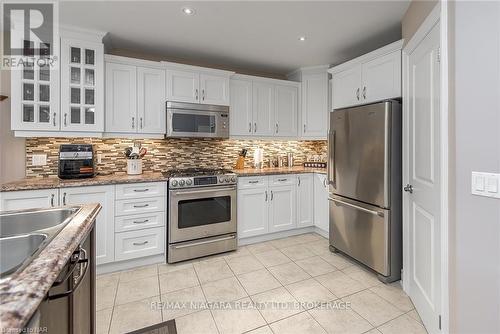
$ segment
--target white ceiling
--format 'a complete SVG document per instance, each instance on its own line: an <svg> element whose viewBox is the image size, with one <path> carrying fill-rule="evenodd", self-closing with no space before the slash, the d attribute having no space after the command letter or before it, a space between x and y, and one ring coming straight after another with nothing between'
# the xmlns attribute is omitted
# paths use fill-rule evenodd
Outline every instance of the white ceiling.
<svg viewBox="0 0 500 334"><path fill-rule="evenodd" d="M128 49L161 56L167 59L182 59L194 63L219 65L228 68L239 68L283 75L300 67L327 64L337 64L399 39L401 35L400 22L409 4L409 0L399 1L228 1L175 2L171 1L68 1L60 3L60 21L64 24L109 32L111 48ZM189 16L182 13L182 8L187 6L196 10L195 15ZM307 37L306 42L299 42L298 37L303 35Z"/></svg>

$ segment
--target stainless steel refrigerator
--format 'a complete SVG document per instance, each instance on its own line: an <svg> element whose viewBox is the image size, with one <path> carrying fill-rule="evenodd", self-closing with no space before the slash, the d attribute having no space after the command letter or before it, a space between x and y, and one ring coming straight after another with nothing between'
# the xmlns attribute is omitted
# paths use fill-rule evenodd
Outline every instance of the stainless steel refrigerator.
<svg viewBox="0 0 500 334"><path fill-rule="evenodd" d="M400 279L402 264L402 198L401 194L402 170L402 123L401 106L398 101L390 100L368 105L335 110L330 113L329 121L328 152L329 212L329 235L330 249L335 252L339 251L353 258L377 272L380 281L391 282Z"/></svg>

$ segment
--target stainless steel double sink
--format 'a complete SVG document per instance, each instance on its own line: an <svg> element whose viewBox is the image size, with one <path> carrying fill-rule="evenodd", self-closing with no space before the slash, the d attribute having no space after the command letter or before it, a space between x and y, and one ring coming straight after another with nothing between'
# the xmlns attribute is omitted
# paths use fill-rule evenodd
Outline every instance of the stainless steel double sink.
<svg viewBox="0 0 500 334"><path fill-rule="evenodd" d="M4 212L0 212L0 277L4 277L22 269L33 260L62 229L69 223L79 210L79 206L68 207L45 209L33 209L17 211Z"/></svg>

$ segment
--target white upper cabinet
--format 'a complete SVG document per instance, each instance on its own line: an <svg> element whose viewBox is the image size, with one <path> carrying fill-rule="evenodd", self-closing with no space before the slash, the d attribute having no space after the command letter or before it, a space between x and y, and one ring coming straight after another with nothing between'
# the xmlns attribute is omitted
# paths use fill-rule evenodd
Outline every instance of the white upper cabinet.
<svg viewBox="0 0 500 334"><path fill-rule="evenodd" d="M24 56L34 57L38 61L31 63L24 63L22 68L12 69L11 74L11 130L41 130L54 131L59 130L60 123L59 114L59 71L55 68L48 67L49 59L44 54L43 48L47 48L49 54L56 45L43 45L30 41L23 40L24 50ZM47 64L44 63L44 59L47 59ZM43 65L39 67L39 63Z"/></svg>
<svg viewBox="0 0 500 334"><path fill-rule="evenodd" d="M164 134L166 129L165 110L166 105L165 90L165 70L145 67L137 67L137 105L138 127L138 131L148 133Z"/></svg>
<svg viewBox="0 0 500 334"><path fill-rule="evenodd" d="M167 92L166 96L168 101L199 103L200 101L199 77L199 73L192 71L177 70L173 70L167 69L166 80L167 80L166 84Z"/></svg>
<svg viewBox="0 0 500 334"><path fill-rule="evenodd" d="M204 68L193 66L165 63L167 68L166 73L166 97L168 101L184 102L219 105L229 105L230 101L229 84L229 77L233 72Z"/></svg>
<svg viewBox="0 0 500 334"><path fill-rule="evenodd" d="M86 41L78 40L74 38L61 38L61 130L66 131L77 131L104 132L104 101L103 72L103 44Z"/></svg>
<svg viewBox="0 0 500 334"><path fill-rule="evenodd" d="M355 105L360 103L361 91L360 85L361 83L361 66L356 66L353 68L347 69L333 76L333 105L334 109L344 107Z"/></svg>
<svg viewBox="0 0 500 334"><path fill-rule="evenodd" d="M238 137L250 137L271 138L275 137L292 138L297 138L297 128L300 98L300 84L296 82L255 77L243 75L236 75L230 81L231 108L230 109L230 135Z"/></svg>
<svg viewBox="0 0 500 334"><path fill-rule="evenodd" d="M401 97L401 51L396 51L383 56L379 57L362 64L362 84L361 95L363 101L370 102L378 101L383 99Z"/></svg>
<svg viewBox="0 0 500 334"><path fill-rule="evenodd" d="M298 101L298 87L281 85L275 85L275 135L285 137L293 137L297 135L297 123Z"/></svg>
<svg viewBox="0 0 500 334"><path fill-rule="evenodd" d="M252 81L248 80L231 79L230 82L230 136L247 136L252 134L253 128L252 103Z"/></svg>
<svg viewBox="0 0 500 334"><path fill-rule="evenodd" d="M106 132L129 133L135 133L137 130L137 88L136 67L132 65L106 62Z"/></svg>
<svg viewBox="0 0 500 334"><path fill-rule="evenodd" d="M11 129L15 131L16 136L30 137L59 136L100 136L104 128L104 85L102 32L91 33L68 27L60 30L60 40L55 41L53 45L39 44L29 41L23 41L26 55L37 60L34 64L26 63L22 69L11 71ZM43 60L49 58L56 59L56 66L49 66Z"/></svg>
<svg viewBox="0 0 500 334"><path fill-rule="evenodd" d="M328 65L317 66L302 68L289 74L288 79L301 82L301 106L298 119L298 134L300 139L314 139L325 140L327 136L328 114L328 104L330 91L329 88L329 81Z"/></svg>
<svg viewBox="0 0 500 334"><path fill-rule="evenodd" d="M221 76L205 74L200 74L200 94L201 103L217 105L229 105L230 98L229 95L229 78L226 76Z"/></svg>
<svg viewBox="0 0 500 334"><path fill-rule="evenodd" d="M165 94L165 71L160 63L116 56L106 55L106 124L105 129L106 133L123 134L139 134L154 137L162 136L165 132L166 123L165 118L166 99Z"/></svg>
<svg viewBox="0 0 500 334"><path fill-rule="evenodd" d="M253 134L260 136L273 136L275 132L275 88L273 84L262 82L253 82Z"/></svg>
<svg viewBox="0 0 500 334"><path fill-rule="evenodd" d="M401 97L401 55L402 41L398 41L348 62L329 69L328 72L332 74L333 80L333 89L332 104L335 109L375 102L386 99Z"/></svg>

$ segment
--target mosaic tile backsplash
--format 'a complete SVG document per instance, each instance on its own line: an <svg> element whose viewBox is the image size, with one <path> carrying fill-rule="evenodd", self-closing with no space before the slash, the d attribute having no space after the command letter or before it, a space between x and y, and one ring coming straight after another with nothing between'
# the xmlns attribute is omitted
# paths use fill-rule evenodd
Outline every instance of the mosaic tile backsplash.
<svg viewBox="0 0 500 334"><path fill-rule="evenodd" d="M327 148L326 141L289 141L267 140L199 139L180 138L182 139L148 139L136 140L149 150L143 160L143 172L154 171L158 172L173 168L214 167L219 168L234 168L238 153L245 147L248 151L244 167L252 167L254 149L261 147L264 151L265 167L277 155L285 155L292 152L294 156L294 165L301 165L309 155L325 155ZM126 174L126 161L123 152L126 147L133 146L135 139L119 138L26 138L26 177L57 177L58 157L59 144L72 143L90 143L94 145L95 154L101 154L101 163L96 163L97 172L102 174L115 173L121 173ZM47 164L43 166L32 166L32 154L47 154Z"/></svg>

